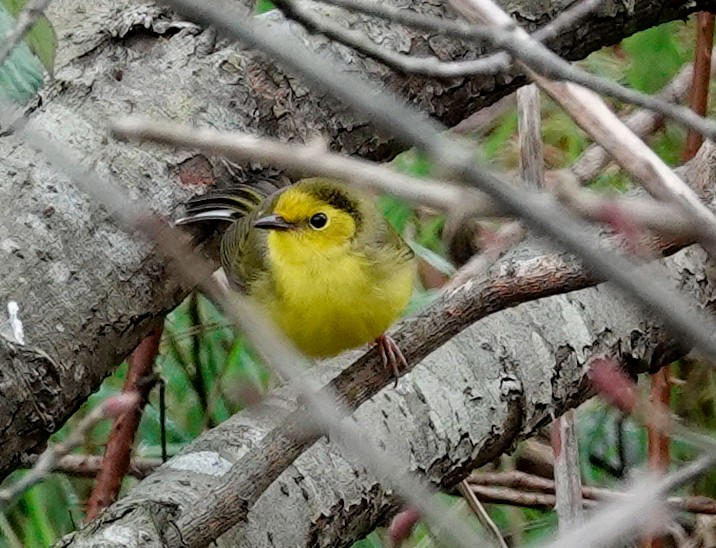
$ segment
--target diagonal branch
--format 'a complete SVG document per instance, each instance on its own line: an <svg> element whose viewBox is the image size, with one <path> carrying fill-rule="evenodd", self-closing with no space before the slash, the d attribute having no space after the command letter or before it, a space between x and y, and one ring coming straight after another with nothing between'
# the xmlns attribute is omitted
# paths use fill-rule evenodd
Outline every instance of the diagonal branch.
<svg viewBox="0 0 716 548"><path fill-rule="evenodd" d="M393 379L370 352L342 371L331 383L352 407L375 397L360 408L355 417L391 447L400 448L409 463L410 447L429 444L415 456L436 480L448 485L477 465L484 464L515 441L517 435L529 435L531 429L546 420L553 411L545 402L535 408L533 398L554 374L552 359L581 362L583 358L570 354L546 359L542 374L534 363L546 346L576 344L570 325L590 325L599 333L608 333L607 339L582 340L578 344L596 351L631 353L637 362L640 350L628 348L632 342L645 349L628 317L636 312L623 309L624 304L596 305L590 298L603 299L604 290L536 302L531 310L523 308L494 316L494 322L476 324L462 337L449 343L402 382L400 390L373 395ZM300 505L296 510L317 505L333 518L327 523L318 521L312 535L338 535L346 543L345 519L358 520L364 528L374 524L374 510L353 514L351 504L339 501L319 503L312 498L341 497L334 489L345 481L358 489L357 497L366 503L394 506L395 500L385 496L372 479L357 485L354 468L343 472L336 456L322 442L293 462L315 439L306 439L301 412L288 408L286 391L281 391L263 407L234 417L188 447L159 471L152 481L137 488L77 539L76 547L121 518L122 527L134 527L140 517L169 495L175 510L170 522L155 521L157 528L174 528L178 516L196 511L196 504L226 482L223 470L227 458L245 473L236 486L241 494L242 511L255 515L287 510L286 496ZM577 263L565 257L549 256L538 259L503 260L494 271L501 274L480 283L472 283L440 299L421 315L405 321L394 335L411 364L430 352L433 345L479 316L501 310L520 301L526 294L533 298L549 295L551 284L557 283L561 290L576 289L589 279ZM437 417L432 410L452 401L454 406L461 397L476 407L465 416L475 417L475 429L485 434L484 443L464 432L465 421L458 419L455 424L438 423L436 437L449 444L452 464L440 461L435 451L447 450L426 437L426 425ZM571 302L575 309L597 317L569 320L561 323L567 330L564 343L543 332L536 336L538 350L529 343L534 328L527 318L568 314L557 302ZM272 530L280 538L297 538L296 526L313 530L311 513ZM551 382L577 386L585 369L575 377L564 368L561 374L568 376ZM666 333L651 322L645 330L653 344ZM548 395L562 401L559 405L574 404L568 390ZM669 345L661 338L660 352L646 359L658 363ZM215 459L215 477L206 477L207 459ZM258 501L257 485L274 480ZM507 342L521 336L526 343L517 348ZM231 432L238 428L246 438L240 441ZM326 480L326 494L314 484ZM334 371L326 364L322 373L329 375ZM447 438L445 428L458 430ZM248 428L254 419L258 429ZM434 391L449 391L440 397Z"/></svg>
<svg viewBox="0 0 716 548"><path fill-rule="evenodd" d="M102 172L112 172L157 212L168 215L202 185L227 183L226 166L219 160L199 154L131 147L107 138L98 121L117 115L118 109L132 108L137 112L158 112L177 121L216 125L219 129L267 132L288 142L306 139L306 129L322 132L332 148L374 159L387 159L397 151L396 140L381 137L369 125L320 93L313 93L259 56L218 41L155 4L121 0L84 4L85 16L73 19L73 0L54 0L48 14L61 39L58 79L43 91L42 103L31 115L44 131L80 151L84 160ZM16 468L28 454L42 450L44 442L157 323L157 318L175 306L186 293L166 272L166 265L150 253L149 247L127 238L102 210L97 211L36 153L9 134L0 138L2 152L0 200L5 206L0 223L3 274L0 278L0 294L19 303L29 346L17 353L0 336L0 361L11 385L0 403L3 443L0 453L0 476ZM416 105L448 124L457 122L466 113L511 91L522 81L474 78L457 87L416 79L401 79L373 63L367 65L356 57L350 59L350 70L372 79L374 90L401 89ZM612 12L583 20L578 34L571 28L549 43L550 48L574 60L597 48L655 24L684 17L696 9L708 9L712 2L699 0L694 5L672 0L637 0L628 7L616 4ZM428 36L371 22L369 27L398 49L407 41L423 50ZM345 50L306 36L297 28L280 23L271 27L277 36L292 33L321 50L323 58L344 59ZM560 7L525 3L516 8L525 20L548 21L560 13ZM257 172L253 163L236 166L240 181L249 183ZM127 55L137 44L131 38L138 29L149 49L142 55ZM412 2L410 10L444 13L445 6ZM462 44L455 44L446 56L465 57L475 52ZM353 26L368 25L365 18L351 16ZM124 59L120 67L103 65L108 59ZM217 60L235 69L217 71ZM167 101L167 97L187 98L192 100Z"/></svg>
<svg viewBox="0 0 716 548"><path fill-rule="evenodd" d="M200 8L193 0L172 0L166 2L201 23L212 25L219 31L260 49L316 85L341 98L344 103L369 118L376 127L394 135L405 143L423 150L436 167L454 175L458 179L485 192L506 208L510 213L520 217L532 228L552 238L566 249L578 255L596 274L606 277L642 305L658 314L672 331L688 344L692 344L711 357L716 358L716 326L713 319L699 312L685 295L677 295L660 279L640 273L631 262L601 250L596 241L585 234L586 226L576 220L568 211L555 207L547 208L535 201L532 193L518 188L475 165L472 151L462 144L443 137L439 127L426 117L403 105L393 96L386 93L378 95L365 82L340 74L336 66L312 54L293 40L277 36L261 22L247 20L210 2L204 2ZM712 213L707 209L698 218L713 221ZM695 211L702 212L704 207L696 198ZM681 197L691 196L685 190Z"/></svg>
<svg viewBox="0 0 716 548"><path fill-rule="evenodd" d="M597 142L610 152L623 168L636 177L653 196L683 208L689 215L703 223L704 237L699 241L709 249L716 244L716 217L699 199L697 195L648 147L626 127L601 99L589 90L567 82L548 80L544 74L564 79L564 74L555 72L547 73L536 58L543 57L544 63L548 59L566 68L568 64L529 36L524 30L515 27L512 53L520 57L533 81L563 107L582 128L593 136ZM453 0L453 5L469 19L483 21L496 25L514 26L514 21L491 0ZM664 104L659 110L666 113L668 109L679 109L683 118L701 118L687 108L681 107L650 97L650 102L658 101ZM586 79L572 79L572 81L585 85ZM605 93L605 88L593 86L592 88Z"/></svg>

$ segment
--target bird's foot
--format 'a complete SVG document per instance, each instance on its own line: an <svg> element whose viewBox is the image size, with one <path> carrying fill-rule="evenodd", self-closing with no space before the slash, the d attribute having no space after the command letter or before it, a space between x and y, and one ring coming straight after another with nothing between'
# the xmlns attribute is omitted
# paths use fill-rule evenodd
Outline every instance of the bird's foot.
<svg viewBox="0 0 716 548"><path fill-rule="evenodd" d="M400 368L408 369L408 363L398 345L390 335L383 334L376 339L375 343L379 352L384 366L391 369L395 380L394 387L397 387L400 374Z"/></svg>

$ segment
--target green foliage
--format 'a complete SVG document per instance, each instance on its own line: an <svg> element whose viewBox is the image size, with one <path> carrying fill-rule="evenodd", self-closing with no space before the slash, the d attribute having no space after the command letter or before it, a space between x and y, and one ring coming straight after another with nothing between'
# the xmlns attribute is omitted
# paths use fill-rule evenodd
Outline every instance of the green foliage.
<svg viewBox="0 0 716 548"><path fill-rule="evenodd" d="M668 83L681 66L693 58L693 50L689 47L693 39L693 34L688 37L689 48L683 40L679 39L679 30L685 26L677 21L649 29L632 36L622 42L622 48L630 56L628 68L625 75L626 82L633 88L649 93L655 93Z"/></svg>
<svg viewBox="0 0 716 548"><path fill-rule="evenodd" d="M261 14L276 9L274 4L269 0L257 0L255 8L255 14Z"/></svg>
<svg viewBox="0 0 716 548"><path fill-rule="evenodd" d="M57 42L54 30L46 18L41 17L35 24L24 39L14 50L0 69L0 95L15 102L24 103L32 97L42 84L45 70L53 72ZM0 39L7 35L14 27L14 17L20 10L25 2L20 0L0 0Z"/></svg>
<svg viewBox="0 0 716 548"><path fill-rule="evenodd" d="M54 64L57 47L57 38L54 29L49 21L46 17L41 16L26 35L25 40L31 50L40 60L47 71L51 73L54 68ZM0 4L4 5L7 9L12 17L15 18L27 2L27 0L0 0Z"/></svg>
<svg viewBox="0 0 716 548"><path fill-rule="evenodd" d="M260 362L242 336L237 336L217 309L202 296L191 296L167 317L157 367L167 385L167 428L170 454L244 407L250 399L271 389L275 380ZM692 55L693 26L673 23L635 35L620 46L604 49L581 63L591 71L649 92L659 90ZM51 543L83 520L82 504L89 492L91 481L56 475L32 489L4 516L0 515L0 546L35 548ZM646 461L646 438L644 429L602 404L592 403L581 407L578 413L582 476L586 484L612 486L621 475ZM412 245L420 259L445 274L450 272L441 235L444 217L391 197L381 197L379 203L386 218ZM27 101L42 83L42 69L32 50L51 68L46 47L54 58L55 44L51 29L38 24L38 38L20 46L0 72L0 93L13 93ZM674 409L688 421L710 431L716 430L716 375L711 368L699 368L697 364L682 364L679 374L689 382L674 392ZM583 133L550 99L543 97L543 132L547 168L567 167L590 143ZM518 526L524 543L531 544L543 541L557 529L555 512L486 504L490 515L503 532ZM505 169L516 170L519 164L516 135L517 117L515 109L503 115L496 126L476 144L476 156ZM157 457L161 453L158 398L155 390L139 427L135 455ZM123 363L53 439L60 442L81 417L103 400L121 391L127 367ZM669 123L649 142L669 164L680 162L685 135L682 129ZM394 167L419 178L435 175L430 162L421 154L410 150L395 158ZM621 171L612 169L596 178L591 187L616 192L629 188L630 180ZM101 454L110 425L106 423L97 426L81 451L88 454ZM425 524L419 524L406 545L412 547L437 546ZM437 292L417 289L406 313L410 315L428 304ZM441 494L475 528L477 540L482 533L476 521L460 498ZM358 548L384 547L382 528L354 545ZM673 442L672 451L675 460L690 460L693 456L689 447ZM716 494L716 476L707 476L699 486L701 494ZM0 3L0 37L11 19ZM268 0L257 1L257 14L274 8ZM15 14L20 0L0 0ZM135 482L127 480L125 490ZM624 106L613 103L617 111Z"/></svg>
<svg viewBox="0 0 716 548"><path fill-rule="evenodd" d="M413 209L410 204L392 196L382 196L378 198L379 207L388 221L397 232L401 234L405 233L410 223L414 221L415 217Z"/></svg>
<svg viewBox="0 0 716 548"><path fill-rule="evenodd" d="M416 150L412 149L398 155L393 161L393 167L399 171L409 174L415 177L429 177L432 173L432 166L429 160L424 154Z"/></svg>
<svg viewBox="0 0 716 548"><path fill-rule="evenodd" d="M498 161L500 152L503 152L507 144L513 140L517 132L518 122L516 109L512 109L509 114L503 116L503 121L492 131L485 137L481 144L481 150L489 160L493 160Z"/></svg>

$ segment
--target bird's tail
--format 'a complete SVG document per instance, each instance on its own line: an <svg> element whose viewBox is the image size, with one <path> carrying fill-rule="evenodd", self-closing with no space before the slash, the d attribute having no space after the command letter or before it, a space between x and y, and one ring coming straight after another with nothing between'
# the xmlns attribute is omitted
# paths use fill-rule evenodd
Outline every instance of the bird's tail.
<svg viewBox="0 0 716 548"><path fill-rule="evenodd" d="M243 217L255 209L270 193L263 188L246 185L240 185L220 192L211 192L205 195L192 198L185 206L185 214L175 221L175 225L181 225L205 221L222 221L233 222Z"/></svg>

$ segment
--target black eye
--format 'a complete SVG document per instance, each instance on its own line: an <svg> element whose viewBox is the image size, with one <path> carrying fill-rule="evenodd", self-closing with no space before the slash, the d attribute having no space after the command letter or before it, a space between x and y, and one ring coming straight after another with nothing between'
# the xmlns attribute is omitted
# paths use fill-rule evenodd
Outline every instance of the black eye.
<svg viewBox="0 0 716 548"><path fill-rule="evenodd" d="M319 230L325 228L328 223L328 217L323 213L316 213L309 219L309 223L312 228Z"/></svg>

